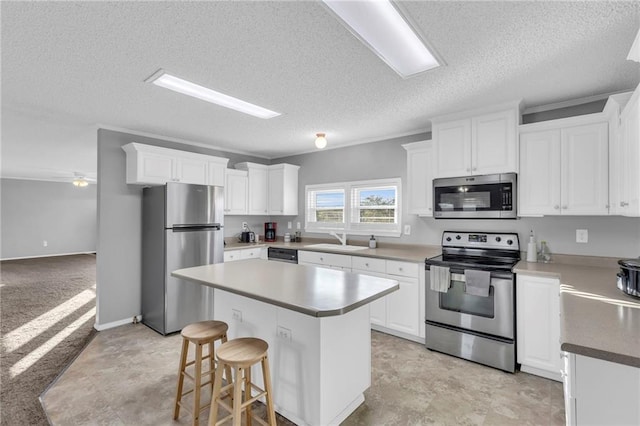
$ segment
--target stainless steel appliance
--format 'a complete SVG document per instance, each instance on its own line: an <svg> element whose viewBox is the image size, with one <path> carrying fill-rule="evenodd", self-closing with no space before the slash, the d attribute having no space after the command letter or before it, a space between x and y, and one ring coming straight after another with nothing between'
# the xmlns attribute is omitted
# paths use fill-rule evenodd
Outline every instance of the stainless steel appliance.
<svg viewBox="0 0 640 426"><path fill-rule="evenodd" d="M264 227L265 237L265 241L268 242L272 242L276 241L276 237L277 223L275 222L265 222Z"/></svg>
<svg viewBox="0 0 640 426"><path fill-rule="evenodd" d="M212 319L213 313L213 289L197 284L172 277L171 272L177 269L223 262L224 243L223 234L223 188L217 186L195 185L172 182L162 186L143 189L142 244L142 322L163 335L179 331L186 325L199 320Z"/></svg>
<svg viewBox="0 0 640 426"><path fill-rule="evenodd" d="M442 256L426 259L426 347L513 373L516 367L515 323L515 280L511 269L520 258L518 234L514 233L493 233L444 231L442 238ZM477 295L469 290L469 278L479 272L487 278L487 295ZM444 272L449 279L439 289L432 280L442 280L442 276L433 276L435 272Z"/></svg>
<svg viewBox="0 0 640 426"><path fill-rule="evenodd" d="M438 219L448 218L511 219L517 218L516 207L517 203L516 190L516 173L499 174L433 179L433 207L434 217Z"/></svg>
<svg viewBox="0 0 640 426"><path fill-rule="evenodd" d="M632 296L640 297L640 258L635 259L627 259L619 260L620 270L617 275L617 287L625 293Z"/></svg>
<svg viewBox="0 0 640 426"><path fill-rule="evenodd" d="M268 247L268 260L272 260L298 264L298 251L295 249Z"/></svg>

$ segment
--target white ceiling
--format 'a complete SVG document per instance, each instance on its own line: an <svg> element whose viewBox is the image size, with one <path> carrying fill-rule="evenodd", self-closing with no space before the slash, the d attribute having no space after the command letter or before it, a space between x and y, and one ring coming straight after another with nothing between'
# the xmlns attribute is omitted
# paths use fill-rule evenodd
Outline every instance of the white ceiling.
<svg viewBox="0 0 640 426"><path fill-rule="evenodd" d="M519 99L529 107L636 88L640 81L640 65L625 59L640 25L640 2L402 2L401 7L447 64L404 81L352 35L318 2L2 2L1 6L2 38L2 177L54 177L76 173L96 174L96 128L104 126L151 134L272 158L312 151L314 132L326 132L330 148L428 131L432 116ZM159 68L185 79L282 113L280 117L264 120L212 105L143 82Z"/></svg>

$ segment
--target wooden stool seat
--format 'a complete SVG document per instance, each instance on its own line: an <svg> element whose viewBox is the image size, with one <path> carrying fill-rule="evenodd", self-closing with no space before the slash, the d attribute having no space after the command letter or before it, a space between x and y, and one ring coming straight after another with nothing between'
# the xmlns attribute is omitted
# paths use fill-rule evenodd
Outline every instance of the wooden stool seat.
<svg viewBox="0 0 640 426"><path fill-rule="evenodd" d="M232 418L234 426L240 426L243 410L246 414L246 425L251 426L253 416L252 403L265 396L268 422L258 417L254 418L263 425L276 426L276 421L268 360L268 343L258 338L237 338L220 345L216 354L218 361L218 366L215 376L212 399L210 409L209 426L217 426ZM257 363L261 363L264 386L263 390L251 382L251 367ZM234 371L234 381L222 387L222 376L223 368L233 367ZM221 419L217 419L219 405L231 414ZM222 400L228 396L232 396L231 405ZM252 394L254 390L258 392L256 395Z"/></svg>
<svg viewBox="0 0 640 426"><path fill-rule="evenodd" d="M190 324L183 328L181 332L182 337L194 343L207 343L212 340L217 340L218 336L221 336L228 331L228 326L225 322L212 320L207 321L203 321Z"/></svg>
<svg viewBox="0 0 640 426"><path fill-rule="evenodd" d="M227 334L228 326L225 322L209 320L190 324L182 329L181 334L183 339L174 409L174 420L178 418L182 406L192 413L193 426L199 425L200 412L210 404L200 406L201 388L207 384L212 391L215 369L215 354L214 343L219 340L223 343L227 342ZM193 392L194 399L191 411L184 405L181 398ZM193 381L195 387L183 393L184 381L185 377ZM195 359L187 362L189 347L190 342L195 345ZM202 362L209 360L209 369L202 372ZM226 371L227 382L231 382L231 369L227 366ZM209 347L208 354L203 357L203 349L205 345ZM187 372L187 367L194 366L193 376ZM208 380L202 381L204 376L209 376Z"/></svg>

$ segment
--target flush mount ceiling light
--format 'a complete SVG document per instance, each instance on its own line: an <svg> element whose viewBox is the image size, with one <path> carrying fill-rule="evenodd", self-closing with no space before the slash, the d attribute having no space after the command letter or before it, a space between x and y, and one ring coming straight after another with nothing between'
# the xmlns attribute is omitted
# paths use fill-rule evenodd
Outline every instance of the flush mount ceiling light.
<svg viewBox="0 0 640 426"><path fill-rule="evenodd" d="M429 49L425 40L421 38L395 5L389 1L385 0L353 1L323 0L326 5L351 32L403 78L407 78L424 71L435 68L444 63L436 57L434 51Z"/></svg>
<svg viewBox="0 0 640 426"><path fill-rule="evenodd" d="M326 134L324 133L316 133L315 145L318 149L322 149L326 147L327 145Z"/></svg>
<svg viewBox="0 0 640 426"><path fill-rule="evenodd" d="M279 116L281 114L227 95L174 76L167 73L161 69L145 80L145 81L159 86L221 106L260 118L264 119L268 119Z"/></svg>
<svg viewBox="0 0 640 426"><path fill-rule="evenodd" d="M89 183L88 182L84 177L76 177L72 182L72 183L74 186L83 188L88 186Z"/></svg>

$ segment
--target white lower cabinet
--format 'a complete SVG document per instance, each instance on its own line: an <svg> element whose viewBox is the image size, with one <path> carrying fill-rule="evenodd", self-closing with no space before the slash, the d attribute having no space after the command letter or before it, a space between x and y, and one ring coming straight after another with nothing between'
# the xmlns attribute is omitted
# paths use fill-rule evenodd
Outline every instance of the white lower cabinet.
<svg viewBox="0 0 640 426"><path fill-rule="evenodd" d="M372 328L394 335L423 343L424 339L424 326L421 320L424 316L424 269L421 264L372 258L352 256L352 272L398 280L400 289L386 296L375 301L370 304L370 313Z"/></svg>
<svg viewBox="0 0 640 426"><path fill-rule="evenodd" d="M386 260L382 259L359 257L352 257L352 272L384 278L387 278L386 271ZM370 303L370 316L371 324L385 327L387 320L387 298L390 296L385 296Z"/></svg>
<svg viewBox="0 0 640 426"><path fill-rule="evenodd" d="M640 425L640 368L625 365L572 353L564 352L562 356L564 361L562 374L564 391L566 424L570 426L577 425Z"/></svg>
<svg viewBox="0 0 640 426"><path fill-rule="evenodd" d="M521 365L521 371L527 372L551 379L561 381L560 336L559 287L559 279L517 274L516 284L517 310L517 360Z"/></svg>
<svg viewBox="0 0 640 426"><path fill-rule="evenodd" d="M329 253L306 251L298 251L298 264L306 265L319 266L334 269L347 271L351 271L351 256Z"/></svg>
<svg viewBox="0 0 640 426"><path fill-rule="evenodd" d="M398 280L400 286L399 290L388 295L386 298L387 305L386 310L386 327L413 336L419 336L420 332L420 328L419 283L419 264L406 262L401 262L388 260L386 269L388 278Z"/></svg>
<svg viewBox="0 0 640 426"><path fill-rule="evenodd" d="M263 253L263 247L253 247L255 248L250 248L234 250L224 251L224 262L228 262L249 259L257 259L264 258Z"/></svg>

